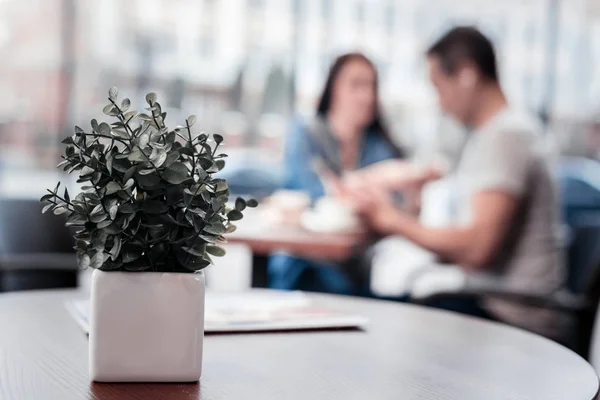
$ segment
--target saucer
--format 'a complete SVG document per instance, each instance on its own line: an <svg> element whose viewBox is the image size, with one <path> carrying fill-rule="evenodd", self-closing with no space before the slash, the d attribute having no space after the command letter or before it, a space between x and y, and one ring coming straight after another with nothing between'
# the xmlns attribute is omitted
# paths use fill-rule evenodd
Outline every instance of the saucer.
<svg viewBox="0 0 600 400"><path fill-rule="evenodd" d="M337 219L326 216L313 210L307 210L302 215L300 219L300 224L305 230L318 233L333 233L338 232L343 233L354 232L361 229L359 221L355 218L341 218Z"/></svg>

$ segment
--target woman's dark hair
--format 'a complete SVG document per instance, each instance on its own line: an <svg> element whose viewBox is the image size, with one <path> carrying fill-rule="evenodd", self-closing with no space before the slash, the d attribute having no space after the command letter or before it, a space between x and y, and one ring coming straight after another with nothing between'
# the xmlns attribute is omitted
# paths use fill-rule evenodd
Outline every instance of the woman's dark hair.
<svg viewBox="0 0 600 400"><path fill-rule="evenodd" d="M354 52L342 55L336 58L329 71L325 86L321 95L317 108L317 116L326 118L331 108L333 88L341 72L345 65L353 61L360 61L369 65L373 70L375 78L375 97L376 99L374 107L373 118L366 128L369 133L382 136L396 152L398 157L403 157L404 153L392 140L381 116L378 89L378 74L375 66L363 53Z"/></svg>

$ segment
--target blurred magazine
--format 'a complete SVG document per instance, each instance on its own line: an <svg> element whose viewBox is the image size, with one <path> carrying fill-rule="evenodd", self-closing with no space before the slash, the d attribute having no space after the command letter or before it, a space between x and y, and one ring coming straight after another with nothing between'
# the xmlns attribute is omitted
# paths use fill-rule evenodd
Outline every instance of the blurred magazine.
<svg viewBox="0 0 600 400"><path fill-rule="evenodd" d="M205 333L300 330L315 329L361 328L366 325L368 320L362 316L343 313L313 305L308 296L301 292L287 292L262 290L258 291L236 293L214 292L208 291L206 295L205 312ZM90 301L86 299L68 300L66 307L76 321L85 332L89 332Z"/></svg>

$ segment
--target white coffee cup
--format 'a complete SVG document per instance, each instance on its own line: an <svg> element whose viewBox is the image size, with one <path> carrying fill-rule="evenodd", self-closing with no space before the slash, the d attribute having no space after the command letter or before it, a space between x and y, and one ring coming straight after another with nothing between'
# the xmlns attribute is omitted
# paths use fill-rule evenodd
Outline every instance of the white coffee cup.
<svg viewBox="0 0 600 400"><path fill-rule="evenodd" d="M333 197L323 197L316 202L314 209L306 212L302 218L302 222L306 229L317 231L329 232L348 231L357 229L360 225L359 221L351 207L347 204Z"/></svg>

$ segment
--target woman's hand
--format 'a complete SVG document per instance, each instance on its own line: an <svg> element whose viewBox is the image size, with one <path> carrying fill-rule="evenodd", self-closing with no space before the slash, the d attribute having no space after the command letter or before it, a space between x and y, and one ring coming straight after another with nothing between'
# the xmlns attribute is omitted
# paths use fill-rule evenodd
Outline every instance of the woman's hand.
<svg viewBox="0 0 600 400"><path fill-rule="evenodd" d="M408 189L420 188L427 183L441 178L444 175L442 169L432 164L424 167L413 164L409 162L398 160L387 160L372 165L346 174L343 180L343 185L349 188L357 189L367 187L375 187L387 191L402 191Z"/></svg>

